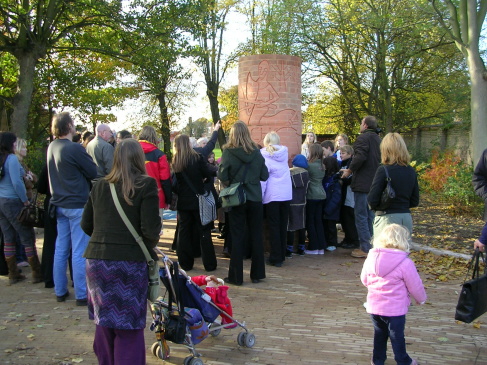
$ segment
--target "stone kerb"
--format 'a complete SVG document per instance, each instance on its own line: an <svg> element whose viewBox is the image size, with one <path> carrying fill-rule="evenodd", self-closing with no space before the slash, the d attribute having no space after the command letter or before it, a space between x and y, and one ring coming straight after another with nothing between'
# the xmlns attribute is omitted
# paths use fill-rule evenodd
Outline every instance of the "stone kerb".
<svg viewBox="0 0 487 365"><path fill-rule="evenodd" d="M239 104L239 118L248 125L253 139L258 144L263 145L263 139L268 132L276 131L281 139L281 144L288 147L290 160L301 151L301 135L302 131L301 108L301 58L293 56L271 54L246 56L239 59L239 77L238 98Z"/></svg>

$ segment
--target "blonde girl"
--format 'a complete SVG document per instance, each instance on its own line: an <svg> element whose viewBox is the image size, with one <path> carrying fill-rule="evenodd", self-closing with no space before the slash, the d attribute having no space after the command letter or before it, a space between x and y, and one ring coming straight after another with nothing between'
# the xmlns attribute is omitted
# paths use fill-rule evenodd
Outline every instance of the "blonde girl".
<svg viewBox="0 0 487 365"><path fill-rule="evenodd" d="M387 341L390 338L396 364L408 364L417 365L417 361L407 354L404 333L407 312L410 304L410 297L414 298L417 304L424 304L427 298L425 290L414 263L408 256L411 239L409 230L399 224L391 224L384 227L380 234L373 239L373 247L369 252L361 273L361 281L368 290L366 309L371 316L374 329L373 352L371 364L382 365L386 362Z"/></svg>
<svg viewBox="0 0 487 365"><path fill-rule="evenodd" d="M309 147L313 144L317 143L317 139L315 134L312 132L308 132L306 136L305 140L302 145L301 152L301 154L305 156L307 159L309 156Z"/></svg>

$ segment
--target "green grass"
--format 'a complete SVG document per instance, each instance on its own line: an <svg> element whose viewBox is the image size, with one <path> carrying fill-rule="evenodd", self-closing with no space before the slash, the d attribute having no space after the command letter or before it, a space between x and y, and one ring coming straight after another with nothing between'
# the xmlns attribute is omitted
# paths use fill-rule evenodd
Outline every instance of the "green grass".
<svg viewBox="0 0 487 365"><path fill-rule="evenodd" d="M215 160L216 160L222 156L222 152L221 149L217 148L216 147L213 151L213 152L215 155Z"/></svg>

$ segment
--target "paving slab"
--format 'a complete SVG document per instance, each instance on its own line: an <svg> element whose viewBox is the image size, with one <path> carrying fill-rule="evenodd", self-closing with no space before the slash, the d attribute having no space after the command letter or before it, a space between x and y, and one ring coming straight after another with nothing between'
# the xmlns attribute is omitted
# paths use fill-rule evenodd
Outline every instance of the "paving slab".
<svg viewBox="0 0 487 365"><path fill-rule="evenodd" d="M204 363L209 365L298 364L370 364L373 330L370 318L363 306L367 293L359 278L364 260L350 257L350 250L338 249L321 256L294 256L280 268L266 266L267 278L260 284L251 284L249 276L250 260L244 261L245 281L241 287L230 286L229 295L232 301L235 319L245 322L250 331L257 337L254 348L239 347L237 343L238 329L224 329L218 337L209 337L196 347ZM42 284L33 284L29 280L7 287L7 277L0 276L0 364L64 365L73 364L98 364L92 349L94 325L88 318L86 307L76 307L73 295L63 303L57 303L53 290L44 288ZM428 300L425 306L411 306L407 316L406 331L407 351L422 364L438 364L487 365L487 315L480 317L478 329L472 324L457 323L453 318L460 287L459 281L445 283L426 281ZM182 364L189 353L183 346L170 343L171 357L165 362L154 357L149 348L156 339L147 326L146 332L147 364ZM169 250L174 233L175 221L165 222L159 247L175 260L174 253ZM228 259L222 256L222 241L217 239L213 236L218 259L218 269L211 273L223 278L227 276ZM205 275L201 259L196 259L195 267L188 275ZM396 364L389 345L387 364ZM38 246L42 249L42 239L39 235ZM30 268L25 268L25 272L30 278ZM148 324L152 320L148 314Z"/></svg>

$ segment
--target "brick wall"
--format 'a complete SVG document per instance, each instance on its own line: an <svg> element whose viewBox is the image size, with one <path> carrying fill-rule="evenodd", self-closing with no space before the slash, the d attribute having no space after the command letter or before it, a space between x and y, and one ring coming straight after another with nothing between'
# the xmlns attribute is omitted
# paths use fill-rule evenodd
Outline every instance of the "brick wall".
<svg viewBox="0 0 487 365"><path fill-rule="evenodd" d="M471 149L470 126L464 123L454 123L452 127L445 129L440 125L427 126L414 129L410 132L401 134L405 140L409 150L413 156L413 159L426 159L430 157L433 149L447 150L451 150L464 161L468 163L472 163Z"/></svg>

